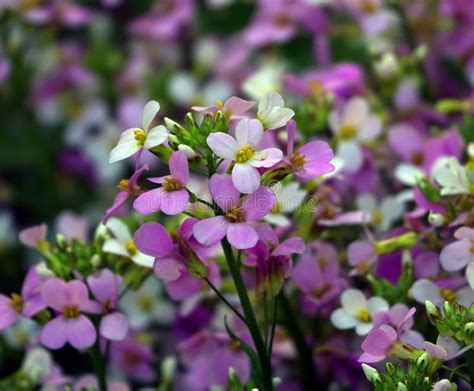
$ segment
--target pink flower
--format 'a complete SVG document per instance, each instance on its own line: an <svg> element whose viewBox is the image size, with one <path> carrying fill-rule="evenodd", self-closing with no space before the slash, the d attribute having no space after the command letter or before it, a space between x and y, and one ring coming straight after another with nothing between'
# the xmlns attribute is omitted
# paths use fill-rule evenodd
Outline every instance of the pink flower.
<svg viewBox="0 0 474 391"><path fill-rule="evenodd" d="M192 236L192 230L197 221L196 219L188 219L183 222L178 232L173 233L173 238L161 224L152 222L143 224L136 232L134 236L134 240L138 249L143 253L155 258L153 266L154 274L159 278L165 281L167 293L175 300L181 300L192 296L202 290L203 284L203 280L192 275L186 268L194 268L198 262L201 267L207 268L208 278L216 285L220 285L218 268L215 263L206 264L197 254L202 246Z"/></svg>
<svg viewBox="0 0 474 391"><path fill-rule="evenodd" d="M291 119L288 123L288 135L287 160L291 166L294 173L299 179L310 179L332 172L335 168L330 162L333 158L333 152L328 143L318 140L309 142L298 149L299 150L294 151L294 143L296 135L296 122Z"/></svg>
<svg viewBox="0 0 474 391"><path fill-rule="evenodd" d="M348 263L355 268L350 274L363 274L370 270L370 268L374 265L378 258L372 243L366 240L358 240L351 243L347 249Z"/></svg>
<svg viewBox="0 0 474 391"><path fill-rule="evenodd" d="M202 244L209 246L218 242L226 236L229 242L237 249L246 249L254 247L257 243L258 239L257 231L247 222L259 220L271 211L276 199L275 195L269 188L261 187L252 194L246 196L242 203L240 200L240 192L234 187L230 175L224 174L214 174L209 183L209 189L212 197L219 207L223 210L224 214L200 221L194 225L193 230L194 237Z"/></svg>
<svg viewBox="0 0 474 391"><path fill-rule="evenodd" d="M44 309L46 306L43 302L39 291L42 282L34 267L32 267L26 276L21 291L21 295L13 293L10 298L0 293L0 330L8 328L22 315L28 318L33 316Z"/></svg>
<svg viewBox="0 0 474 391"><path fill-rule="evenodd" d="M126 337L128 330L128 321L125 315L117 310L119 299L119 290L123 281L122 277L116 275L106 268L97 274L88 277L87 282L91 291L101 306L102 317L100 323L99 330L99 334L105 338L116 341L122 340Z"/></svg>
<svg viewBox="0 0 474 391"><path fill-rule="evenodd" d="M410 322L416 311L416 308L411 308L406 314L396 330L392 327L385 324L369 332L362 344L362 348L364 352L359 358L359 362L372 363L380 361L393 354L396 346L397 354L402 355L406 358L414 348L406 345L400 340L400 334L406 329L405 325Z"/></svg>
<svg viewBox="0 0 474 391"><path fill-rule="evenodd" d="M283 154L278 148L269 148L258 151L258 146L262 140L264 132L263 127L260 121L255 119L241 119L237 125L235 133L235 138L225 133L220 132L212 133L207 137L207 143L213 152L220 157L235 162L232 172L232 181L235 187L242 193L250 194L256 191L260 185L260 174L258 168L270 167L281 161Z"/></svg>
<svg viewBox="0 0 474 391"><path fill-rule="evenodd" d="M169 162L170 175L168 176L153 178L148 178L151 182L161 184L162 186L144 193L137 197L133 205L136 210L143 215L147 215L155 212L160 211L168 215L175 215L184 211L189 201L189 194L185 187L189 180L189 169L187 157L183 152L174 152L171 156Z"/></svg>
<svg viewBox="0 0 474 391"><path fill-rule="evenodd" d="M107 209L106 214L102 223L106 224L110 217L117 214L119 210L129 197L131 195L137 195L138 190L136 185L139 178L144 171L148 170L148 165L145 164L144 166L134 172L134 173L129 180L122 180L118 186L121 191L117 194L111 207Z"/></svg>
<svg viewBox="0 0 474 391"><path fill-rule="evenodd" d="M47 232L47 228L46 224L40 224L42 225L35 226L25 229L20 232L19 237L20 241L25 245L31 247L36 247L42 242L46 239Z"/></svg>
<svg viewBox="0 0 474 391"><path fill-rule="evenodd" d="M233 119L242 118L244 114L254 106L255 102L251 101L247 101L237 97L233 96L229 98L223 103L223 105L221 101L214 105L204 107L200 106L194 106L191 108L195 111L200 112L204 114L214 114L218 111L222 111L224 116L229 119Z"/></svg>
<svg viewBox="0 0 474 391"><path fill-rule="evenodd" d="M454 234L455 238L458 240L444 247L440 254L440 262L442 267L447 271L452 272L460 270L470 263L474 262L474 229L467 227L460 227Z"/></svg>
<svg viewBox="0 0 474 391"><path fill-rule="evenodd" d="M41 294L44 303L49 307L58 312L58 316L48 322L44 327L40 337L41 343L50 349L61 349L67 342L77 349L85 349L90 347L96 342L96 330L90 319L81 313L82 311L91 312L92 306L88 296L87 286L81 281L77 280L65 282L57 278L51 278L43 283Z"/></svg>

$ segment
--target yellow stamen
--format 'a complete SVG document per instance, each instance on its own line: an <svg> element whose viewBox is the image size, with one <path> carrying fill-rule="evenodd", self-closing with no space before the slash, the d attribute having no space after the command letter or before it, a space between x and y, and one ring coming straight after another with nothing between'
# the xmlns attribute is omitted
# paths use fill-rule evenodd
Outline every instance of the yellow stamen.
<svg viewBox="0 0 474 391"><path fill-rule="evenodd" d="M138 250L133 240L133 239L129 241L126 246L126 249L129 255L132 256L136 255L138 252Z"/></svg>
<svg viewBox="0 0 474 391"><path fill-rule="evenodd" d="M281 202L277 200L274 205L271 211L271 213L276 214L282 213L281 212L282 209Z"/></svg>
<svg viewBox="0 0 474 391"><path fill-rule="evenodd" d="M357 135L357 127L352 124L343 124L339 131L339 138L342 140L349 140L353 138Z"/></svg>
<svg viewBox="0 0 474 391"><path fill-rule="evenodd" d="M241 222L245 221L244 217L241 212L240 207L234 207L226 212L225 217L228 220L232 222Z"/></svg>
<svg viewBox="0 0 474 391"><path fill-rule="evenodd" d="M362 309L358 312L357 317L360 321L365 322L367 323L371 321L371 316L367 309Z"/></svg>
<svg viewBox="0 0 474 391"><path fill-rule="evenodd" d="M10 304L16 312L21 313L22 313L23 309L24 302L23 298L19 295L15 293L12 293L11 296L11 300Z"/></svg>
<svg viewBox="0 0 474 391"><path fill-rule="evenodd" d="M314 289L311 293L313 297L317 298L321 298L325 294L331 289L331 285L328 283L327 283L322 286L322 287Z"/></svg>
<svg viewBox="0 0 474 391"><path fill-rule="evenodd" d="M219 109L223 109L224 105L222 101L218 101L217 100L216 105Z"/></svg>
<svg viewBox="0 0 474 391"><path fill-rule="evenodd" d="M381 211L379 210L375 210L372 215L372 219L374 224L376 225L380 225L382 223L383 219L383 215Z"/></svg>
<svg viewBox="0 0 474 391"><path fill-rule="evenodd" d="M64 307L63 314L64 318L69 319L73 319L79 317L80 313L80 311L78 307L74 305L69 305Z"/></svg>
<svg viewBox="0 0 474 391"><path fill-rule="evenodd" d="M163 184L163 188L168 191L175 191L180 190L183 188L182 184L178 181L171 177L166 177L164 182Z"/></svg>
<svg viewBox="0 0 474 391"><path fill-rule="evenodd" d="M244 163L252 159L254 152L250 144L247 144L237 152L235 160L238 163Z"/></svg>
<svg viewBox="0 0 474 391"><path fill-rule="evenodd" d="M138 303L139 307L143 312L147 313L151 311L153 307L153 303L154 301L152 296L148 295L144 295L139 298Z"/></svg>
<svg viewBox="0 0 474 391"><path fill-rule="evenodd" d="M296 153L293 153L290 159L290 161L293 166L297 171L301 170L306 162L306 159L304 155L299 152L294 152Z"/></svg>
<svg viewBox="0 0 474 391"><path fill-rule="evenodd" d="M418 152L413 153L411 157L411 162L416 165L421 165L424 161L424 156L422 152L418 151Z"/></svg>
<svg viewBox="0 0 474 391"><path fill-rule="evenodd" d="M329 264L329 262L327 258L322 256L323 257L319 257L317 261L318 261L321 271L323 271L324 272Z"/></svg>
<svg viewBox="0 0 474 391"><path fill-rule="evenodd" d="M456 294L453 290L449 289L445 288L447 289L442 289L440 293L444 300L451 302L455 300L456 298Z"/></svg>
<svg viewBox="0 0 474 391"><path fill-rule="evenodd" d="M144 131L140 129L136 129L135 131L134 129L134 137L137 142L138 145L143 146L145 143L147 136L147 135Z"/></svg>

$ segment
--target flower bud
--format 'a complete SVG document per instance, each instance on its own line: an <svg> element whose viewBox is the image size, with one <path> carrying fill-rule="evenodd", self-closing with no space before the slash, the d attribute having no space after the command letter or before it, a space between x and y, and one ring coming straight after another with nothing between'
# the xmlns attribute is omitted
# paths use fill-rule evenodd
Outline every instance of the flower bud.
<svg viewBox="0 0 474 391"><path fill-rule="evenodd" d="M471 339L474 338L474 322L467 322L464 327L464 331Z"/></svg>
<svg viewBox="0 0 474 391"><path fill-rule="evenodd" d="M398 384L397 391L408 391L408 389L406 385L404 383L400 382Z"/></svg>
<svg viewBox="0 0 474 391"><path fill-rule="evenodd" d="M429 360L429 356L427 352L422 353L418 359L417 358L416 364L419 368L423 370L428 366Z"/></svg>
<svg viewBox="0 0 474 391"><path fill-rule="evenodd" d="M163 379L168 382L172 380L175 374L176 370L177 362L175 357L173 356L166 356L161 365L161 372Z"/></svg>
<svg viewBox="0 0 474 391"><path fill-rule="evenodd" d="M368 365L363 363L362 366L362 368L366 377L369 382L372 382L372 380L375 375L379 375L377 369L374 368Z"/></svg>
<svg viewBox="0 0 474 391"><path fill-rule="evenodd" d="M427 313L431 316L436 317L440 316L440 313L438 307L435 306L431 301L427 300L425 302L425 306Z"/></svg>
<svg viewBox="0 0 474 391"><path fill-rule="evenodd" d="M416 245L418 238L416 232L408 232L397 237L379 241L375 242L375 251L380 255L391 253L403 249L410 249Z"/></svg>
<svg viewBox="0 0 474 391"><path fill-rule="evenodd" d="M428 216L428 220L431 225L435 227L439 227L444 225L446 221L444 215L437 213L435 213L431 211Z"/></svg>
<svg viewBox="0 0 474 391"><path fill-rule="evenodd" d="M181 144L177 146L179 151L184 153L188 159L192 159L196 157L197 155L195 151L190 147L184 144Z"/></svg>

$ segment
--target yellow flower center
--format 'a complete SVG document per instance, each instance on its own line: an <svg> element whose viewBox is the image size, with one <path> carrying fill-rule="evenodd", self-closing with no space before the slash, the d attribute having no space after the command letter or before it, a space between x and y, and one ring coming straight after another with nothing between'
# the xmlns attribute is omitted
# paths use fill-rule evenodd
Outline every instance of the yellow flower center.
<svg viewBox="0 0 474 391"><path fill-rule="evenodd" d="M102 307L102 314L105 315L110 313L113 312L114 309L112 303L110 299L106 299L103 304Z"/></svg>
<svg viewBox="0 0 474 391"><path fill-rule="evenodd" d="M254 152L250 145L251 144L247 144L237 152L235 160L238 163L244 163L252 159Z"/></svg>
<svg viewBox="0 0 474 391"><path fill-rule="evenodd" d="M424 161L424 156L423 152L419 151L415 152L414 152L411 157L411 162L414 164L418 166L422 164Z"/></svg>
<svg viewBox="0 0 474 391"><path fill-rule="evenodd" d="M147 313L151 311L153 307L153 303L154 301L152 296L148 295L143 295L139 298L138 303L139 307L143 312Z"/></svg>
<svg viewBox="0 0 474 391"><path fill-rule="evenodd" d="M343 124L339 131L339 138L342 140L349 140L355 137L357 133L357 128L352 124Z"/></svg>
<svg viewBox="0 0 474 391"><path fill-rule="evenodd" d="M240 207L235 207L233 208L232 208L226 212L225 217L228 220L232 222L241 222L245 221L245 219L240 209Z"/></svg>
<svg viewBox="0 0 474 391"><path fill-rule="evenodd" d="M235 353L236 353L241 351L240 344L236 341L231 341L228 346L231 351Z"/></svg>
<svg viewBox="0 0 474 391"><path fill-rule="evenodd" d="M21 313L22 313L23 309L24 302L23 298L19 295L15 293L12 293L11 296L11 300L10 304L16 312Z"/></svg>
<svg viewBox="0 0 474 391"><path fill-rule="evenodd" d="M129 241L126 246L126 249L129 255L132 256L136 255L138 252L138 250L135 244L133 239Z"/></svg>
<svg viewBox="0 0 474 391"><path fill-rule="evenodd" d="M357 317L358 319L363 322L367 323L371 321L371 316L367 309L362 309L358 312Z"/></svg>
<svg viewBox="0 0 474 391"><path fill-rule="evenodd" d="M451 302L455 300L456 298L456 294L453 290L449 289L445 288L447 289L442 289L440 293L444 300Z"/></svg>
<svg viewBox="0 0 474 391"><path fill-rule="evenodd" d="M320 288L316 288L311 292L312 296L316 298L320 298L326 293L330 290L331 286L328 282L321 287Z"/></svg>
<svg viewBox="0 0 474 391"><path fill-rule="evenodd" d="M42 2L39 0L20 0L20 9L23 11L28 11L39 5Z"/></svg>
<svg viewBox="0 0 474 391"><path fill-rule="evenodd" d="M319 257L317 261L318 261L321 271L325 271L329 264L329 260L326 257L322 256L320 257Z"/></svg>
<svg viewBox="0 0 474 391"><path fill-rule="evenodd" d="M217 107L222 110L224 106L223 102L221 101L217 101L216 104Z"/></svg>
<svg viewBox="0 0 474 391"><path fill-rule="evenodd" d="M274 204L273 209L272 207L271 213L276 214L282 213L281 212L282 209L281 202L277 200Z"/></svg>
<svg viewBox="0 0 474 391"><path fill-rule="evenodd" d="M366 13L374 13L377 9L377 7L373 0L366 0L362 2L361 6L361 10Z"/></svg>
<svg viewBox="0 0 474 391"><path fill-rule="evenodd" d="M301 170L306 162L306 159L304 155L299 152L294 152L296 153L293 153L290 159L290 161L293 166L297 171Z"/></svg>
<svg viewBox="0 0 474 391"><path fill-rule="evenodd" d="M379 210L375 210L372 215L372 219L374 224L376 225L380 225L382 223L383 219L383 215L381 211Z"/></svg>
<svg viewBox="0 0 474 391"><path fill-rule="evenodd" d="M181 183L171 177L166 177L164 182L163 184L163 188L168 191L177 191L182 189L183 187Z"/></svg>
<svg viewBox="0 0 474 391"><path fill-rule="evenodd" d="M64 307L63 314L64 318L68 319L72 319L76 318L80 315L80 311L78 307L74 305L69 305Z"/></svg>
<svg viewBox="0 0 474 391"><path fill-rule="evenodd" d="M145 143L147 136L147 135L144 131L140 129L136 129L135 131L134 129L134 137L137 142L138 145L143 146Z"/></svg>
<svg viewBox="0 0 474 391"><path fill-rule="evenodd" d="M368 271L369 267L370 266L368 262L360 262L362 263L358 264L356 268L359 273L364 274Z"/></svg>
<svg viewBox="0 0 474 391"><path fill-rule="evenodd" d="M474 253L474 246L473 244L470 248L470 251L473 255Z"/></svg>

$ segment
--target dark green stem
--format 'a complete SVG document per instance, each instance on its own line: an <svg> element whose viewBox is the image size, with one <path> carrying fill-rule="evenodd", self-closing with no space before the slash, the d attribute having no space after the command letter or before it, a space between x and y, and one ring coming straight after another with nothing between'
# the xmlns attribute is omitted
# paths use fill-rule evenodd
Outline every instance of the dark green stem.
<svg viewBox="0 0 474 391"><path fill-rule="evenodd" d="M469 375L470 383L471 386L474 386L474 352L471 348L471 350L467 351L465 355L466 361L467 366Z"/></svg>
<svg viewBox="0 0 474 391"><path fill-rule="evenodd" d="M301 330L299 325L296 320L297 318L293 311L289 302L282 288L278 297L284 314L284 324L295 344L298 354L298 362L302 372L303 390L312 390L321 389L322 385L316 378L316 367L313 358L312 351L306 342L304 335Z"/></svg>
<svg viewBox="0 0 474 391"><path fill-rule="evenodd" d="M240 300L247 326L251 335L260 362L262 374L261 384L262 390L260 391L273 391L272 374L272 369L270 359L267 353L267 349L261 334L244 282L241 275L240 270L235 258L231 246L225 237L221 242L230 272L232 277Z"/></svg>
<svg viewBox="0 0 474 391"><path fill-rule="evenodd" d="M223 303L227 305L229 309L231 309L244 323L245 325L246 321L245 318L225 297L213 284L207 277L203 277L204 280L214 292Z"/></svg>
<svg viewBox="0 0 474 391"><path fill-rule="evenodd" d="M97 379L99 387L99 391L107 391L106 370L106 364L104 359L102 356L100 349L99 343L98 341L90 351L90 353L94 369Z"/></svg>

